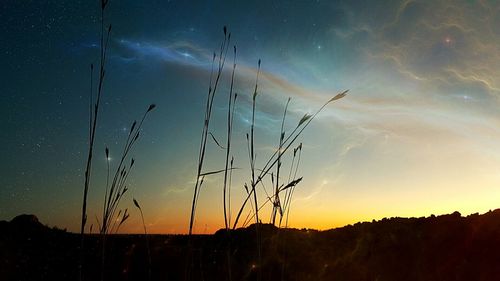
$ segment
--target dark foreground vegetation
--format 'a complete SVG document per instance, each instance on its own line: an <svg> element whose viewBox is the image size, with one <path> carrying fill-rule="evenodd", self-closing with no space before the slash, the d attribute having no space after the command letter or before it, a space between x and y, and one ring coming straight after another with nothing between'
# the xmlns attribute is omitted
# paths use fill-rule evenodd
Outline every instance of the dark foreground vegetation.
<svg viewBox="0 0 500 281"><path fill-rule="evenodd" d="M500 280L500 209L485 214L462 217L457 211L453 214L423 218L394 218L362 223L326 231L287 229L278 229L270 225L260 225L262 242L262 280L437 280ZM192 280L228 280L227 253L231 255L231 280L255 280L258 266L257 262L255 224L247 228L234 230L230 236L222 230L213 235L193 235L190 243L187 235L149 235L151 255L151 280L185 280L186 273ZM78 280L78 272L80 235L44 226L33 215L21 215L8 222L0 221L0 280ZM106 243L108 250L104 280L147 280L149 267L147 245L143 235L110 235ZM86 235L85 280L101 280L100 235ZM229 246L227 236L231 239Z"/></svg>

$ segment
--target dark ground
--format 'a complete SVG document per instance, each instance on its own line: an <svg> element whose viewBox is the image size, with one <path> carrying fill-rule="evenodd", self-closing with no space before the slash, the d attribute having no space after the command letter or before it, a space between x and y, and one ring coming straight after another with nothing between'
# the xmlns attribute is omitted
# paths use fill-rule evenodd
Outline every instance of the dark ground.
<svg viewBox="0 0 500 281"><path fill-rule="evenodd" d="M256 280L261 273L261 280L394 280L400 281L423 280L427 281L466 280L500 280L500 209L484 214L461 217L459 213L427 218L394 218L368 223L361 223L332 230L322 231L289 229L279 230L269 225L258 225L262 244L262 266L259 266L255 225L229 233L220 231L213 235L194 236L189 243L188 236L174 235L150 235L149 240L151 246L152 280L211 280L229 280L228 267L230 263L232 280ZM21 215L8 222L0 221L0 280L78 280L78 268L80 239L79 235L44 226L32 215ZM105 280L148 280L148 257L144 235L113 235L106 241ZM89 234L86 238L85 280L101 280L101 238Z"/></svg>

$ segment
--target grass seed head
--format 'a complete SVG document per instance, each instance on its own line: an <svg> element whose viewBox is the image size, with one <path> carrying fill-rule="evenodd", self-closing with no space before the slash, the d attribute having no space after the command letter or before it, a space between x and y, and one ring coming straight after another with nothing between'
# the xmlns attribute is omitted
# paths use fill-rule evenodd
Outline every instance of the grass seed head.
<svg viewBox="0 0 500 281"><path fill-rule="evenodd" d="M139 209L141 209L141 208L137 200L134 198L133 201L134 205Z"/></svg>
<svg viewBox="0 0 500 281"><path fill-rule="evenodd" d="M153 110L156 106L155 104L151 104L148 109L147 112L149 112Z"/></svg>

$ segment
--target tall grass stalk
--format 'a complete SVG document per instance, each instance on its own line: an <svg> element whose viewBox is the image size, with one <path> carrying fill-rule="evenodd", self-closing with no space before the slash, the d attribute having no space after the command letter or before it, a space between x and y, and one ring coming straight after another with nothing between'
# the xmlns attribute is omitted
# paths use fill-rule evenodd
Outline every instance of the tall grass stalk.
<svg viewBox="0 0 500 281"><path fill-rule="evenodd" d="M233 65L231 77L230 88L228 100L227 119L227 127L226 152L223 187L223 202L224 220L227 238L228 238L228 245L226 251L226 256L228 276L228 280L232 281L231 254L231 242L229 229L230 221L230 214L227 213L231 211L230 200L231 178L231 174L233 167L233 162L234 158L229 159L231 148L232 129L234 117L234 110L236 102L237 94L233 93L234 79L236 67L236 46L233 46L233 52L234 57L233 60ZM228 193L229 197L225 194Z"/></svg>
<svg viewBox="0 0 500 281"><path fill-rule="evenodd" d="M214 98L216 94L220 78L222 74L230 41L231 34L227 32L227 28L224 26L223 30L224 34L224 39L220 47L219 53L217 70L215 75L215 79L213 82L214 68L217 55L214 53L212 61L212 68L210 76L210 80L206 104L205 110L205 114L201 136L200 146L198 159L197 172L194 189L193 198L191 206L191 210L188 235L191 236L193 232L197 202L204 178L203 171L203 167L205 158L206 148L209 132L209 127L211 119Z"/></svg>
<svg viewBox="0 0 500 281"><path fill-rule="evenodd" d="M87 201L91 177L92 167L92 163L94 144L100 104L105 73L105 68L106 56L111 30L111 25L109 25L105 39L104 18L105 10L109 0L101 0L101 22L100 45L100 60L99 75L97 91L97 96L95 104L93 104L93 65L91 64L91 79L90 86L91 84L89 111L90 109L89 126L89 145L86 165L85 174L85 178L83 194L82 211L81 217L80 234L81 237L80 246L79 280L84 280L84 265L85 247L84 240L85 228L87 220Z"/></svg>
<svg viewBox="0 0 500 281"><path fill-rule="evenodd" d="M285 136L284 125L286 117L287 110L291 99L289 97L286 103L281 124L281 125L278 148L278 161L276 167L275 193L274 196L273 207L271 215L271 223L275 226L275 222L277 213L282 214L281 204L279 195L280 181L280 172L282 164L281 158L282 154L281 150L283 145L284 137Z"/></svg>
<svg viewBox="0 0 500 281"><path fill-rule="evenodd" d="M289 214L291 206L291 199L296 186L294 186L285 191L285 198L282 213L280 217L279 226L281 229L282 221L283 217L286 216L284 229L288 228L288 224ZM293 150L293 156L288 178L289 183L292 178L296 178L298 169L300 163L302 148L302 142ZM281 280L284 281L285 279L285 274L287 258L287 251L285 250L283 252L283 261L281 265ZM283 239L283 249L288 249L287 248L287 238L286 233ZM293 172L293 177L291 176Z"/></svg>
<svg viewBox="0 0 500 281"><path fill-rule="evenodd" d="M250 152L249 150L250 158L251 180L251 191L253 194L255 211L256 227L257 244L258 262L259 260L257 275L257 280L261 280L262 276L262 268L261 241L261 237L259 229L260 222L258 212L259 212L258 205L257 195L256 191L257 181L255 177L255 165L256 157L254 145L254 138L255 116L256 102L258 85L259 73L260 75L261 60L259 59L258 63L258 67L254 91L252 98L252 115L250 133L250 138L249 142Z"/></svg>
<svg viewBox="0 0 500 281"><path fill-rule="evenodd" d="M258 83L259 76L260 72L261 60L259 59L258 63L258 67L256 81L253 95L252 100L252 114L250 134L250 139L249 143L250 147L250 157L251 179L251 189L254 195L255 213L256 222L257 224L261 221L259 219L257 206L258 206L257 198L255 190L258 182L255 177L255 163L256 157L254 149L254 138L255 116L256 102Z"/></svg>
<svg viewBox="0 0 500 281"><path fill-rule="evenodd" d="M228 203L226 202L228 199L226 193L227 190L230 189L230 183L228 186L228 179L230 160L229 158L230 154L231 143L232 131L233 122L234 108L236 102L237 94L233 94L234 77L236 68L236 46L234 46L234 56L230 87L228 102L227 127L226 153L225 166L224 174L223 191L223 203L224 217L225 227L227 231L229 229L230 221L228 217L227 208ZM232 169L232 162L231 167ZM230 205L229 208L230 211Z"/></svg>
<svg viewBox="0 0 500 281"><path fill-rule="evenodd" d="M134 197L133 201L134 205L139 209L141 216L143 226L144 230L145 237L147 250L148 260L148 281L151 280L151 264L152 266L151 258L151 254L148 236L144 218L142 209L139 204L137 200Z"/></svg>
<svg viewBox="0 0 500 281"><path fill-rule="evenodd" d="M302 150L302 143L300 143L298 147L294 148L293 153L292 163L290 169L288 180L289 182L293 179L296 179L297 177L298 168L300 163ZM285 223L285 228L289 227L288 226L289 213L291 205L293 194L296 186L292 186L291 188L286 190L285 195L285 199L283 207L283 212L281 216L280 217L279 227L281 227L283 217L286 216ZM292 178L292 174L293 172L293 176ZM296 161L294 160L297 159ZM294 166L295 163L295 168Z"/></svg>

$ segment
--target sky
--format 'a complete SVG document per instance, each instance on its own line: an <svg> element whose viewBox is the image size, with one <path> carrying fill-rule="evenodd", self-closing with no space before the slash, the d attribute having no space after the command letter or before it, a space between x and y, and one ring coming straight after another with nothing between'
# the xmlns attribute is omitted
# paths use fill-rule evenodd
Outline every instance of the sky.
<svg viewBox="0 0 500 281"><path fill-rule="evenodd" d="M212 57L224 38L223 25L231 32L231 45L237 45L235 89L238 94L233 133L234 170L231 193L231 213L233 217L245 196L244 184L250 181L246 134L250 131L251 103L259 58L261 63L255 125L257 168L277 149L282 116L287 99L291 98L285 125L286 134L292 130L303 115L312 113L336 93L349 89L348 95L325 108L298 139L303 145L298 175L303 177L293 196L289 220L289 227L325 229L387 217L418 217L460 211L463 215L496 209L500 202L500 31L500 5L492 1L260 1L109 1L104 22L112 25L89 195L89 224L94 224L102 209L106 177L105 146L110 148L110 166L115 168L133 120L139 119L151 103L158 105L144 123L139 140L131 154L137 162L127 181L129 190L119 206L132 214L120 232L138 233L142 231L140 214L131 202L133 198L140 202L148 231L152 233L187 233ZM1 68L0 121L0 220L9 220L22 213L35 214L45 224L75 231L79 229L88 143L90 64L99 64L100 1L23 1L7 0L0 3ZM212 233L224 225L222 206L222 174L206 177L200 194L195 225L195 233ZM210 131L220 142L226 139L227 98L233 57L230 52L215 99ZM225 152L209 138L204 172L224 168ZM261 211L262 222L268 222L270 210L269 206ZM267 199L261 187L257 192L261 201ZM289 169L290 161L287 157L283 170Z"/></svg>

